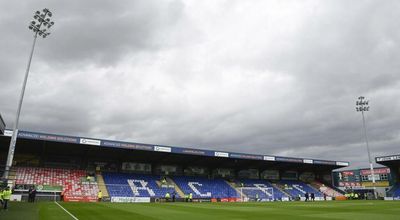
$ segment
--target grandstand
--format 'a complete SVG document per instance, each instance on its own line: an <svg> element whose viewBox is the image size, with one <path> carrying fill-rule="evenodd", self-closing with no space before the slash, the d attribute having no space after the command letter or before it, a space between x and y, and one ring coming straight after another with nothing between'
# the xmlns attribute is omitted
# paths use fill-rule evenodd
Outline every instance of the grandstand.
<svg viewBox="0 0 400 220"><path fill-rule="evenodd" d="M391 155L389 156L385 156L377 157L375 158L376 162L377 163L385 166L389 168L391 173L390 184L392 186L387 192L387 198L385 199L392 200L400 200L400 155Z"/></svg>
<svg viewBox="0 0 400 220"><path fill-rule="evenodd" d="M182 201L191 193L194 201L285 201L299 199L306 193L314 193L317 198L321 199L325 196L332 197L342 195L332 187L331 170L348 166L348 162L251 154L228 152L137 143L40 133L36 132L19 131L13 169L10 176L10 181L15 185L16 199L26 199L26 193L31 186L37 187L42 199L47 200L59 199L63 196L64 201L88 201L93 202L97 200L97 191L102 191L106 201L119 202L139 202L162 201L168 192L178 201ZM11 132L7 129L5 134L0 136L0 164L5 164Z"/></svg>

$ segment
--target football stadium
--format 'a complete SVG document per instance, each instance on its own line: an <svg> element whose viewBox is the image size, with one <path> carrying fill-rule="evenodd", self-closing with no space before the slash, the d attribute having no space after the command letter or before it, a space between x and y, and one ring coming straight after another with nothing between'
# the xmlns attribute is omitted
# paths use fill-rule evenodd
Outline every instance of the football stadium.
<svg viewBox="0 0 400 220"><path fill-rule="evenodd" d="M400 82L398 75L399 45L400 38L398 33L400 4L394 1L287 1L146 0L28 1L0 1L2 35L0 55L0 182L0 220L244 220L281 219L400 220L400 159L399 106ZM25 63L19 62L26 49L31 47L20 94L17 90ZM50 7L34 11L28 26L30 35L22 34L27 12L43 6ZM370 112L369 99L373 100L373 107ZM12 108L18 98L17 109ZM40 50L34 49L40 41Z"/></svg>
<svg viewBox="0 0 400 220"><path fill-rule="evenodd" d="M379 216L384 219L398 219L400 208L399 202L394 200L400 199L399 170L399 156L376 157L377 162L388 167L393 177L387 194L374 199L371 192L368 196L368 187L350 187L339 189L343 184L335 186L332 171L339 168L344 168L350 164L344 161L330 161L311 158L298 158L216 151L128 142L84 137L67 136L19 130L14 162L7 184L13 188L8 212L0 212L2 219L184 219L259 219L268 216L274 219L374 219ZM12 131L6 129L4 135L0 135L0 162L5 162ZM29 192L32 188L37 191L33 202L29 203ZM349 182L355 182L350 177Z"/></svg>

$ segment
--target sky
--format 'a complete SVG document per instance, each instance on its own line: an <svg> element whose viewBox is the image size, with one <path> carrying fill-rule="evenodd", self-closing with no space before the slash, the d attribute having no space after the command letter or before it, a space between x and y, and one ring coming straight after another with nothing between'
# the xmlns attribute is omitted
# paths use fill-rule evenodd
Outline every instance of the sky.
<svg viewBox="0 0 400 220"><path fill-rule="evenodd" d="M358 96L365 96L369 101L370 111L365 114L369 143L373 157L400 153L400 74L400 21L398 17L400 1L360 0L309 0L123 0L114 1L100 0L59 0L30 0L12 1L0 0L0 27L2 31L0 43L0 112L5 120L8 128L12 129L23 79L33 39L33 32L27 28L35 11L48 7L53 13L52 19L55 23L46 39L37 39L22 109L19 128L23 130L165 145L271 155L350 161L354 168L368 167L368 159L362 125L362 115L354 108Z"/></svg>

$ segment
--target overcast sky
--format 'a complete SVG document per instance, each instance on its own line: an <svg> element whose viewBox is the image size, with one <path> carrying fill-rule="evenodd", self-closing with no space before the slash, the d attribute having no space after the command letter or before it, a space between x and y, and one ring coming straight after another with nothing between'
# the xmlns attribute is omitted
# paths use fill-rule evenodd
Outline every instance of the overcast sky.
<svg viewBox="0 0 400 220"><path fill-rule="evenodd" d="M2 31L0 45L0 112L11 130L13 124L19 95L34 34L27 27L35 11L48 7L53 13L54 25L48 38L38 40L33 59L20 121L20 129L43 132L177 146L262 154L350 161L354 167L367 167L368 161L363 134L361 114L355 111L355 101L360 94L370 100L370 111L365 115L372 156L400 154L400 18L400 1L380 0L363 1L333 0L302 1L298 0L226 0L195 0L191 1L159 0L123 0L14 1L0 0L0 27Z"/></svg>

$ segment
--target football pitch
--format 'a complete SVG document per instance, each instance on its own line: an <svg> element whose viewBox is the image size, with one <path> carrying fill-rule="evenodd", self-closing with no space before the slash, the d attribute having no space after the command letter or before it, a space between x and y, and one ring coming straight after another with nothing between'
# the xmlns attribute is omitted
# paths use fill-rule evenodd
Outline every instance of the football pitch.
<svg viewBox="0 0 400 220"><path fill-rule="evenodd" d="M42 202L33 204L29 203L11 203L8 211L0 211L0 220L34 220L38 219L49 220L104 220L108 219L125 220L131 219L140 220L212 220L271 219L334 219L369 220L400 219L400 201L334 201L322 202L278 202L256 203L140 203L133 204L121 203L68 203Z"/></svg>

